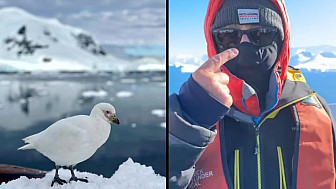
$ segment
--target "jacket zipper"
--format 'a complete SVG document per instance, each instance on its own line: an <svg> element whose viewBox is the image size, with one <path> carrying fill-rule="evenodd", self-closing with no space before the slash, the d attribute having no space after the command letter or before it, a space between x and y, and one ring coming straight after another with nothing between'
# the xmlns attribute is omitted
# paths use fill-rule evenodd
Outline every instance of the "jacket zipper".
<svg viewBox="0 0 336 189"><path fill-rule="evenodd" d="M260 137L259 132L260 126L256 126L256 125L254 126L256 131L255 134L256 132L256 144L255 153L257 156L257 166L258 170L257 174L258 178L257 176L258 182L258 189L261 189L261 161L260 144Z"/></svg>
<svg viewBox="0 0 336 189"><path fill-rule="evenodd" d="M262 188L261 177L261 162L260 143L260 131L259 131L261 126L268 118L272 117L274 118L277 113L284 108L291 105L304 99L312 96L315 95L315 92L312 93L306 96L293 101L283 105L274 110L270 113L264 118L261 121L258 125L254 125L256 136L256 144L255 153L257 156L257 164L258 174L257 172L258 180L258 189L260 189Z"/></svg>

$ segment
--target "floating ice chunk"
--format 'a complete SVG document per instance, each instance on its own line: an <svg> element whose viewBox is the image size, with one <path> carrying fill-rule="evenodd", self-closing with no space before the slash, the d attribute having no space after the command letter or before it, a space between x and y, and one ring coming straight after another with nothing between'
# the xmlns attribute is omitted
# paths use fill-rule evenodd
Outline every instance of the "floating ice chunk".
<svg viewBox="0 0 336 189"><path fill-rule="evenodd" d="M161 127L166 128L166 122L163 122L161 123L160 124Z"/></svg>
<svg viewBox="0 0 336 189"><path fill-rule="evenodd" d="M110 85L109 86L114 84L113 81L108 81L107 80L106 85Z"/></svg>
<svg viewBox="0 0 336 189"><path fill-rule="evenodd" d="M20 104L24 104L28 102L28 101L29 100L22 98L19 100Z"/></svg>
<svg viewBox="0 0 336 189"><path fill-rule="evenodd" d="M142 78L141 80L142 82L146 82L146 83L150 81L150 79L148 78Z"/></svg>
<svg viewBox="0 0 336 189"><path fill-rule="evenodd" d="M137 127L136 126L136 123L132 123L131 126L133 128Z"/></svg>
<svg viewBox="0 0 336 189"><path fill-rule="evenodd" d="M107 96L107 92L103 90L93 91L94 90L90 90L82 92L82 97L86 98L97 97L103 97Z"/></svg>
<svg viewBox="0 0 336 189"><path fill-rule="evenodd" d="M0 85L10 85L11 83L11 81L5 80L1 81L0 80Z"/></svg>
<svg viewBox="0 0 336 189"><path fill-rule="evenodd" d="M136 83L136 79L126 78L125 79L121 79L120 82L123 83Z"/></svg>
<svg viewBox="0 0 336 189"><path fill-rule="evenodd" d="M166 82L162 82L158 85L161 87L166 87Z"/></svg>
<svg viewBox="0 0 336 189"><path fill-rule="evenodd" d="M116 93L116 96L120 98L124 98L129 97L134 95L134 93L130 91L120 91Z"/></svg>
<svg viewBox="0 0 336 189"><path fill-rule="evenodd" d="M157 116L160 117L165 117L165 110L161 109L155 109L151 111L152 114Z"/></svg>

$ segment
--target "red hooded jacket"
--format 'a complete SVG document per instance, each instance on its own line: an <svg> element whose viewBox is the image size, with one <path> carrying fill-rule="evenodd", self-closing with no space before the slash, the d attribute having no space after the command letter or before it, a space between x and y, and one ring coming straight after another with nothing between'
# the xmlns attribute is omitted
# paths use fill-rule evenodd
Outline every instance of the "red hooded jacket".
<svg viewBox="0 0 336 189"><path fill-rule="evenodd" d="M278 90L275 99L279 99L281 94L281 90L285 80L290 57L289 45L290 33L289 22L285 5L283 1L279 0L271 0L276 6L280 11L283 23L284 36L284 40L281 52L275 66L274 67L274 71L276 78L278 86ZM256 117L260 116L259 104L255 95L246 100L246 108L242 103L242 92L244 81L238 78L231 74L225 66L222 66L222 71L228 75L231 81L228 86L230 90L231 95L233 98L233 103L236 108L243 112L248 113L252 113ZM214 42L211 31L211 27L213 23L217 13L224 1L225 0L210 0L208 7L204 25L204 29L207 45L207 49L209 58L217 54ZM281 75L278 74L278 69L280 65L281 69Z"/></svg>
<svg viewBox="0 0 336 189"><path fill-rule="evenodd" d="M256 151L258 168L257 179L257 186L248 186L245 184L244 188L267 188L267 182L273 180L280 183L280 188L287 188L289 185L295 188L305 189L310 188L335 188L335 178L334 137L332 123L330 118L321 104L321 100L309 88L306 84L300 72L296 70L288 69L290 55L289 48L289 41L290 35L289 22L285 6L283 0L271 0L280 11L283 23L284 35L284 40L281 52L274 68L274 72L277 86L275 96L274 105L269 111L263 112L259 112L259 105L256 94L246 99L243 96L243 89L244 81L236 77L223 65L221 70L228 75L230 79L228 86L233 100L233 106L240 111L255 118L256 138L257 144ZM246 155L246 146L239 146L239 144L232 144L234 152L226 143L234 141L245 140L244 138L227 140L223 136L233 137L238 131L230 134L230 126L225 126L229 123L235 127L239 127L239 121L234 122L223 119L217 125L217 135L213 143L209 145L196 164L195 172L188 188L243 188L241 185L243 177L255 175L255 173L250 173L246 172L240 173L242 161ZM259 135L259 131L261 124L265 129L274 126L274 129L279 130L279 136L282 131L281 127L285 128L280 119L286 120L293 119L297 127L291 128L297 130L293 136L294 144L288 144L294 146L294 152L292 156L292 169L285 164L283 158L285 153L288 159L288 153L279 141L273 144L272 137L262 137L273 131L261 131L264 133ZM204 27L209 59L217 53L211 31L211 27L218 11L224 0L210 0L206 16ZM280 178L271 178L265 175L265 164L269 165L274 163L279 165L277 170ZM267 162L266 157L271 153L275 153L279 162ZM269 142L269 146L275 145L274 151L265 151L266 148L270 150L274 147L265 147ZM230 160L231 155L227 153L233 153L234 160ZM288 114L292 114L293 118L289 118ZM281 68L280 76L278 71L279 67ZM269 169L274 169L273 164ZM290 112L285 115L285 111ZM290 179L289 174L293 175ZM247 166L245 162L245 171ZM262 180L267 177L268 180Z"/></svg>

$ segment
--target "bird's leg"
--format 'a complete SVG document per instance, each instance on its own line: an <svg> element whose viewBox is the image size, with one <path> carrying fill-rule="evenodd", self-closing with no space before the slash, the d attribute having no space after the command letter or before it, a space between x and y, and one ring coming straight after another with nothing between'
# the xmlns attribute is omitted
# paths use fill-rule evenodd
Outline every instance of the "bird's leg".
<svg viewBox="0 0 336 189"><path fill-rule="evenodd" d="M61 167L56 165L56 169L54 178L51 184L51 188L53 186L55 182L56 182L61 185L63 185L63 183L68 183L66 181L60 178L59 179L58 169Z"/></svg>
<svg viewBox="0 0 336 189"><path fill-rule="evenodd" d="M75 182L80 181L88 183L88 180L85 178L77 178L74 173L73 166L70 166L69 168L71 172L71 176L72 175L69 181L69 182L73 181L77 181Z"/></svg>

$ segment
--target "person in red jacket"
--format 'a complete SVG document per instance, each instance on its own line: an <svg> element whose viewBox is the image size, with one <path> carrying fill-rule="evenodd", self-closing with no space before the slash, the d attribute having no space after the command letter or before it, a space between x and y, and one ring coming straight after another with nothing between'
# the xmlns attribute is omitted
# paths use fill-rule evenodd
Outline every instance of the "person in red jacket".
<svg viewBox="0 0 336 189"><path fill-rule="evenodd" d="M259 189L288 188L308 189L312 188L335 188L335 135L334 122L329 109L324 100L309 87L300 71L289 66L289 42L290 34L289 23L285 5L283 0L210 0L205 20L204 28L209 59L193 73L189 79L182 85L179 94L172 94L169 98L169 188L223 188L246 189L255 188Z"/></svg>

